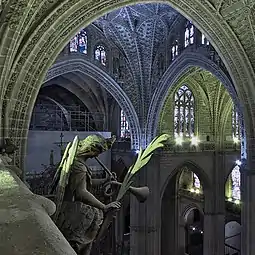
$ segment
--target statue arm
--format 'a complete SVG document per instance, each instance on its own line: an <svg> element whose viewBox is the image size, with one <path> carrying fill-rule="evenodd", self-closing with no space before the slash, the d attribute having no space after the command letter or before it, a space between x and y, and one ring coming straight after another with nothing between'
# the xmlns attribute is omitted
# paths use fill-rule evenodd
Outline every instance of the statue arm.
<svg viewBox="0 0 255 255"><path fill-rule="evenodd" d="M106 206L101 202L91 193L87 190L87 186L86 181L85 179L76 189L76 201L78 201L83 202L83 203L94 207L100 209L104 211Z"/></svg>

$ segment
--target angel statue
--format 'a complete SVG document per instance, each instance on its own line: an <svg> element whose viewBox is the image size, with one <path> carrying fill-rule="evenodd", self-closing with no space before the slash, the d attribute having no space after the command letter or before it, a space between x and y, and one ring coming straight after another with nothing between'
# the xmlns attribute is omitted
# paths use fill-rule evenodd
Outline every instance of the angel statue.
<svg viewBox="0 0 255 255"><path fill-rule="evenodd" d="M89 255L91 251L92 245L97 235L99 229L103 221L103 215L110 211L118 211L121 205L118 201L112 202L106 205L98 200L92 193L92 187L105 184L111 180L112 176L102 179L93 179L91 171L86 164L87 159L96 157L100 154L110 149L116 138L114 137L106 139L100 135L91 135L80 141L77 136L75 138L73 142L68 144L60 164L53 180L52 187L52 191L56 191L55 202L57 207L56 212L53 216L53 219L60 230L78 255Z"/></svg>

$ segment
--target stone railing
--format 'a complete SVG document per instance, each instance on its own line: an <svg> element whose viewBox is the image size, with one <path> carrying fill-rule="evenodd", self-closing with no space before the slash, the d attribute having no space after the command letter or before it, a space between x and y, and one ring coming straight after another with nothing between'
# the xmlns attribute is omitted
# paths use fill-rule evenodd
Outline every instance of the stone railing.
<svg viewBox="0 0 255 255"><path fill-rule="evenodd" d="M190 152L209 152L217 150L215 142L202 142L196 146L190 144L192 143L188 142L185 142L181 145L176 145L176 143L172 142L167 144L162 148L162 151L167 152L175 153ZM235 144L232 142L225 142L225 143L221 149L221 150L228 151L239 151L240 149L240 145Z"/></svg>
<svg viewBox="0 0 255 255"><path fill-rule="evenodd" d="M0 253L6 255L43 255L41 254L50 255L77 255L53 222L50 217L55 211L55 204L48 199L38 195L33 194L19 178L16 174L4 166L0 166L0 216L1 220L0 227Z"/></svg>

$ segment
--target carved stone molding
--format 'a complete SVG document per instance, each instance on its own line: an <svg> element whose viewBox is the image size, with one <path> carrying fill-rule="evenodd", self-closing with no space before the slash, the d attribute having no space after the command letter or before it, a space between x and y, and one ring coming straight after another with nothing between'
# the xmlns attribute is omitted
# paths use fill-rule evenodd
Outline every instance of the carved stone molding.
<svg viewBox="0 0 255 255"><path fill-rule="evenodd" d="M0 48L1 60L6 61L2 68L3 74L1 78L3 100L4 104L3 113L11 121L5 121L4 130L7 130L6 136L12 135L17 140L17 144L20 148L19 154L22 158L26 150L26 146L22 144L23 140L19 139L21 137L26 138L28 125L31 113L30 105L34 103L36 97L40 86L48 69L57 56L73 35L80 29L112 9L136 3L135 1L111 0L107 1L97 0L92 1L76 0L71 1L65 0L58 4L54 5L52 1L44 0L43 2L36 0L31 6L27 7L28 1L15 1L15 7L10 9L10 20L15 18L14 22L10 21L12 26L10 30L8 26L3 32L4 37L11 40L4 40L5 45ZM202 31L212 44L219 54L223 61L232 79L238 94L244 105L243 109L245 117L246 126L251 128L247 129L247 137L255 137L253 125L254 114L252 108L254 103L255 93L254 87L255 75L250 61L245 50L249 44L249 48L252 44L250 35L247 40L242 39L245 34L240 30L240 26L234 26L235 20L226 21L213 5L208 1L194 0L191 5L189 0L168 0L170 5L189 19ZM253 54L249 53L250 60ZM150 133L147 139L151 140ZM250 145L247 138L248 148ZM226 7L224 3L222 10ZM17 12L17 8L22 11ZM147 130L152 130L150 126Z"/></svg>

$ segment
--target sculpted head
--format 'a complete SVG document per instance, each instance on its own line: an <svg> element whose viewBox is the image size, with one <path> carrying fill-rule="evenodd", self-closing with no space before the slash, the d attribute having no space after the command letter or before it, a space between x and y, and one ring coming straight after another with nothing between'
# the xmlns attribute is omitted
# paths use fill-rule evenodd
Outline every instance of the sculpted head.
<svg viewBox="0 0 255 255"><path fill-rule="evenodd" d="M91 135L82 140L79 141L79 145L78 146L76 155L78 156L82 156L90 158L96 157L100 154L106 151L111 148L116 139L115 135L110 138L105 138L102 136L97 134L95 135Z"/></svg>

